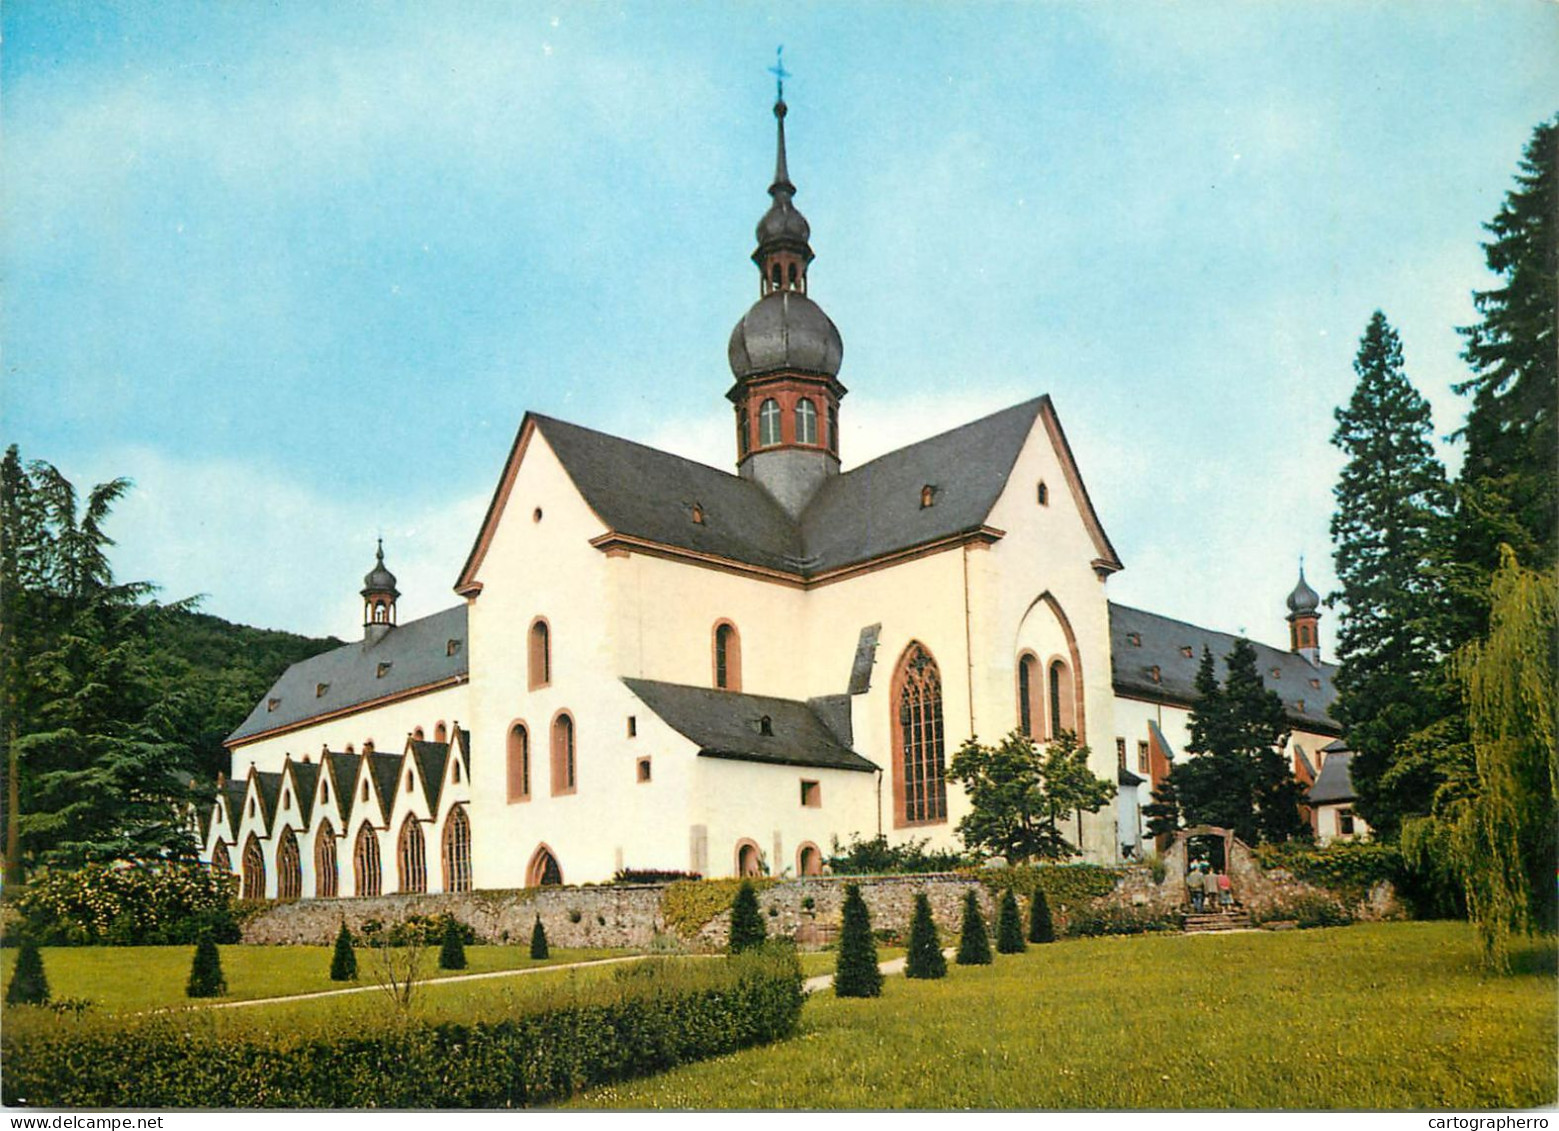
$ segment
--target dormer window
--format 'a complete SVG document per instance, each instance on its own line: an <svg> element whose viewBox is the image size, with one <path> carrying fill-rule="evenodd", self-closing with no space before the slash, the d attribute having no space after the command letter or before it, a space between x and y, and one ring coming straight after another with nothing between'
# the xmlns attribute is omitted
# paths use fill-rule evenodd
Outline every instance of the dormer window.
<svg viewBox="0 0 1559 1131"><path fill-rule="evenodd" d="M1309 682L1312 689L1319 690L1321 686L1320 681L1313 677Z"/></svg>
<svg viewBox="0 0 1559 1131"><path fill-rule="evenodd" d="M920 500L920 509L926 509L932 507L935 500L936 486L928 484L921 487Z"/></svg>
<svg viewBox="0 0 1559 1131"><path fill-rule="evenodd" d="M1295 701L1295 710L1301 713L1305 711L1305 700L1301 698Z"/></svg>
<svg viewBox="0 0 1559 1131"><path fill-rule="evenodd" d="M1188 645L1183 645L1180 650L1183 657L1189 659L1194 657L1194 650L1192 646Z"/></svg>
<svg viewBox="0 0 1559 1131"><path fill-rule="evenodd" d="M759 726L759 734L762 736L773 736L772 720L770 716L764 715L758 720Z"/></svg>
<svg viewBox="0 0 1559 1131"><path fill-rule="evenodd" d="M384 661L377 664L376 672L376 678L381 679L388 674L392 667L392 662Z"/></svg>
<svg viewBox="0 0 1559 1131"><path fill-rule="evenodd" d="M1127 634L1127 640L1130 645L1134 647L1141 647L1141 638L1140 633L1133 632Z"/></svg>
<svg viewBox="0 0 1559 1131"><path fill-rule="evenodd" d="M691 519L693 523L701 525L705 524L705 515L701 504L694 502L690 509Z"/></svg>
<svg viewBox="0 0 1559 1131"><path fill-rule="evenodd" d="M1157 665L1153 665L1149 670L1149 676L1153 683L1161 683L1161 668Z"/></svg>
<svg viewBox="0 0 1559 1131"><path fill-rule="evenodd" d="M446 646L446 656L455 656L459 651L462 643L457 639L448 639Z"/></svg>
<svg viewBox="0 0 1559 1131"><path fill-rule="evenodd" d="M267 702L267 712L274 712L279 706L281 701L280 698L270 698Z"/></svg>
<svg viewBox="0 0 1559 1131"><path fill-rule="evenodd" d="M315 695L316 693L316 698L321 698L328 692L330 684L324 682L316 683Z"/></svg>
<svg viewBox="0 0 1559 1131"><path fill-rule="evenodd" d="M1270 672L1271 679L1278 680L1281 676L1281 669L1277 667L1273 667Z"/></svg>

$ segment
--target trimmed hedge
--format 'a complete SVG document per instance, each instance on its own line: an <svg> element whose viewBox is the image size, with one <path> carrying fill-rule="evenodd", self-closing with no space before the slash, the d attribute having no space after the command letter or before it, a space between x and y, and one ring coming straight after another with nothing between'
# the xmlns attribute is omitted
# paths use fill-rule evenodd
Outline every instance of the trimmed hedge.
<svg viewBox="0 0 1559 1131"><path fill-rule="evenodd" d="M1066 934L1072 937L1094 937L1106 935L1127 935L1181 930L1181 917L1174 913L1160 913L1144 907L1105 905L1089 905L1072 910L1068 920Z"/></svg>
<svg viewBox="0 0 1559 1131"><path fill-rule="evenodd" d="M571 1001L516 1011L496 1020L395 1023L346 1032L280 1026L277 1031L221 1025L207 1013L162 1014L126 1022L108 1018L10 1017L0 1043L5 1065L0 1097L7 1106L114 1108L503 1108L556 1104L582 1089L665 1071L680 1065L792 1036L797 1028L804 997L800 967L793 948L777 942L726 961L660 960Z"/></svg>

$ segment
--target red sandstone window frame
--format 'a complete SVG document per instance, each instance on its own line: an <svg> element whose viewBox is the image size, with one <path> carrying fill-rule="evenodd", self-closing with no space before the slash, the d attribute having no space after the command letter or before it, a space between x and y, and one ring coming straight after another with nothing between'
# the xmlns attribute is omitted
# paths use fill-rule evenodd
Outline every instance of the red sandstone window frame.
<svg viewBox="0 0 1559 1131"><path fill-rule="evenodd" d="M800 783L800 802L802 807L809 808L822 808L821 791L821 785L818 780L802 779Z"/></svg>
<svg viewBox="0 0 1559 1131"><path fill-rule="evenodd" d="M571 795L577 792L577 729L574 718L567 709L561 709L555 714L549 727L551 762L551 791L553 796Z"/></svg>
<svg viewBox="0 0 1559 1131"><path fill-rule="evenodd" d="M1078 735L1077 716L1077 699L1074 674L1070 662L1063 657L1053 656L1045 666L1046 678L1046 692L1049 726L1046 737L1052 741L1064 730Z"/></svg>
<svg viewBox="0 0 1559 1131"><path fill-rule="evenodd" d="M1043 718L1043 698L1041 692L1042 677L1039 658L1034 652L1026 650L1019 655L1016 671L1017 683L1018 729L1036 743L1043 737L1039 723Z"/></svg>
<svg viewBox="0 0 1559 1131"><path fill-rule="evenodd" d="M758 442L757 447L761 449L780 445L783 441L783 413L778 400L773 397L767 397L761 403L757 414L758 426Z"/></svg>
<svg viewBox="0 0 1559 1131"><path fill-rule="evenodd" d="M292 826L285 827L278 842L276 858L277 882L277 900L291 902L302 897L302 874L300 853L296 835Z"/></svg>
<svg viewBox="0 0 1559 1131"><path fill-rule="evenodd" d="M314 853L315 898L336 898L339 890L339 870L337 858L336 839L331 822L324 818L316 831Z"/></svg>
<svg viewBox="0 0 1559 1131"><path fill-rule="evenodd" d="M917 640L906 646L895 668L891 699L893 744L892 773L895 828L914 827L945 824L947 820L945 773L945 743L942 690L939 668L930 650Z"/></svg>
<svg viewBox="0 0 1559 1131"><path fill-rule="evenodd" d="M535 850L527 867L526 880L526 887L559 886L563 884L564 880L560 862L550 846L543 842Z"/></svg>
<svg viewBox="0 0 1559 1131"><path fill-rule="evenodd" d="M358 896L379 896L383 889L383 868L377 833L366 820L360 827L354 842L353 862L354 870L354 893Z"/></svg>
<svg viewBox="0 0 1559 1131"><path fill-rule="evenodd" d="M742 838L736 844L733 856L734 860L735 876L742 878L757 878L767 875L762 851L756 841L750 838Z"/></svg>
<svg viewBox="0 0 1559 1131"><path fill-rule="evenodd" d="M528 728L523 720L517 719L511 722L506 738L506 771L507 803L528 802L532 797L531 786L530 742Z"/></svg>
<svg viewBox="0 0 1559 1131"><path fill-rule="evenodd" d="M241 896L245 899L265 899L266 872L263 851L256 836L252 832L246 840L242 856Z"/></svg>
<svg viewBox="0 0 1559 1131"><path fill-rule="evenodd" d="M797 852L796 874L801 877L813 877L822 875L823 857L816 844L807 840L798 845Z"/></svg>
<svg viewBox="0 0 1559 1131"><path fill-rule="evenodd" d="M398 891L402 893L425 893L427 889L426 844L424 835L415 814L408 814L403 821L397 840L397 869Z"/></svg>
<svg viewBox="0 0 1559 1131"><path fill-rule="evenodd" d="M712 666L713 686L720 690L740 692L742 688L742 661L740 631L730 619L720 619L712 627Z"/></svg>
<svg viewBox="0 0 1559 1131"><path fill-rule="evenodd" d="M550 685L552 678L552 657L550 624L546 617L537 616L530 624L527 635L527 668L529 689L534 690Z"/></svg>
<svg viewBox="0 0 1559 1131"><path fill-rule="evenodd" d="M441 859L443 890L447 892L469 892L473 888L470 820L466 813L466 806L462 804L452 808L446 820L441 840Z"/></svg>

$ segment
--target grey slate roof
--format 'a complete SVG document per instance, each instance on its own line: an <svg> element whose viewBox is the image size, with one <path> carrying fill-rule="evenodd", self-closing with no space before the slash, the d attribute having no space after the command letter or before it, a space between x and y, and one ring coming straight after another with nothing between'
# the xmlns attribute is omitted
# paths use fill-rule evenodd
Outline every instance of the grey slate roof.
<svg viewBox="0 0 1559 1131"><path fill-rule="evenodd" d="M408 749L421 779L421 787L428 801L430 812L436 815L438 811L439 801L444 781L444 774L450 752L450 743L414 740L409 740Z"/></svg>
<svg viewBox="0 0 1559 1131"><path fill-rule="evenodd" d="M299 811L305 828L310 827L320 766L313 762L292 761L291 765L295 782Z"/></svg>
<svg viewBox="0 0 1559 1131"><path fill-rule="evenodd" d="M354 642L296 663L287 669L227 740L230 744L275 729L294 726L320 716L468 674L467 613L463 604L395 627L375 643ZM459 642L454 654L449 654L448 641ZM324 694L316 694L319 684L327 685ZM390 664L381 677L379 665ZM278 701L274 709L268 708L271 700Z"/></svg>
<svg viewBox="0 0 1559 1131"><path fill-rule="evenodd" d="M260 818L262 827L267 837L272 832L280 794L282 775L278 772L257 771L255 775L260 803Z"/></svg>
<svg viewBox="0 0 1559 1131"><path fill-rule="evenodd" d="M1354 801L1357 797L1351 778L1352 753L1334 753L1327 757L1316 780L1309 790L1307 796L1311 804L1340 803Z"/></svg>
<svg viewBox="0 0 1559 1131"><path fill-rule="evenodd" d="M1117 782L1119 786L1128 787L1136 787L1148 780L1138 775L1124 766L1118 766Z"/></svg>
<svg viewBox="0 0 1559 1131"><path fill-rule="evenodd" d="M1237 637L1111 602L1109 606L1113 683L1116 693L1139 698L1188 706L1196 701L1195 679L1204 646L1212 649L1220 679L1225 675L1224 659ZM1341 728L1328 712L1336 697L1334 683L1335 665L1313 666L1301 656L1253 641L1257 665L1265 686L1278 694L1291 725L1322 733L1339 734ZM1151 673L1155 666L1160 670L1157 683Z"/></svg>
<svg viewBox="0 0 1559 1131"><path fill-rule="evenodd" d="M983 526L1040 411L1043 398L1037 398L883 456L826 481L796 523L756 483L674 455L540 415L532 417L583 496L603 522L616 533L807 577L909 549ZM934 506L921 508L921 489L930 484L935 490ZM705 512L702 525L691 520L694 502Z"/></svg>
<svg viewBox="0 0 1559 1131"><path fill-rule="evenodd" d="M797 701L624 677L623 682L643 703L669 726L699 746L702 756L795 766L871 772L878 769L877 765L846 747L808 704ZM769 717L771 734L761 734L760 719Z"/></svg>
<svg viewBox="0 0 1559 1131"><path fill-rule="evenodd" d="M225 798L230 830L235 837L244 811L244 802L247 791L247 782L240 780L229 780L223 787L221 792Z"/></svg>
<svg viewBox="0 0 1559 1131"><path fill-rule="evenodd" d="M369 766L381 811L381 823L387 822L393 809L400 781L399 769L402 760L400 756L376 752L363 757L369 758Z"/></svg>

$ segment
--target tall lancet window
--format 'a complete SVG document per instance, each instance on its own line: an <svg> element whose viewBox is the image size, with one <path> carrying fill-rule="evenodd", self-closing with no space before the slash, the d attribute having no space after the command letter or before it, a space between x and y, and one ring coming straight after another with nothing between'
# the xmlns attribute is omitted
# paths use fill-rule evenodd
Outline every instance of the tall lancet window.
<svg viewBox="0 0 1559 1131"><path fill-rule="evenodd" d="M798 401L795 408L796 422L796 442L806 444L817 444L818 413L815 406L811 400L804 398Z"/></svg>
<svg viewBox="0 0 1559 1131"><path fill-rule="evenodd" d="M781 410L777 401L772 398L764 400L759 410L759 447L778 445L781 440Z"/></svg>
<svg viewBox="0 0 1559 1131"><path fill-rule="evenodd" d="M914 641L905 651L894 680L894 761L895 823L899 827L946 822L946 807L943 709L939 671L933 656L920 644Z"/></svg>

